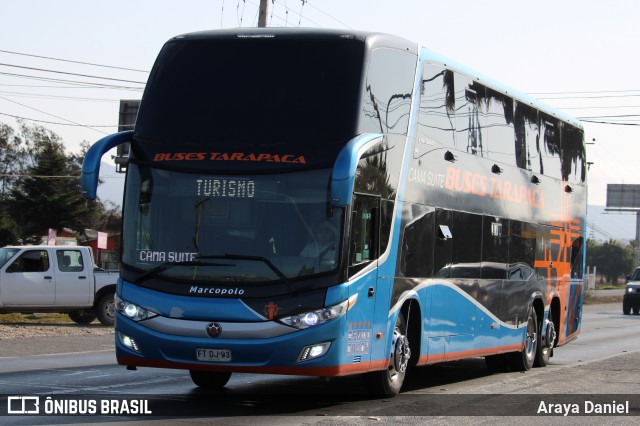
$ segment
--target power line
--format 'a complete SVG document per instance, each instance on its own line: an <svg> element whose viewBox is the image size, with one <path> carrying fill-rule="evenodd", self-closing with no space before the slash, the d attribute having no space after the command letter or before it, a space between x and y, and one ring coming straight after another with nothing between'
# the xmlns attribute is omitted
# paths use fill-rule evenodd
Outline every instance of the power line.
<svg viewBox="0 0 640 426"><path fill-rule="evenodd" d="M11 100L4 97L0 96L0 99L16 104L21 106L41 113L68 122L76 125L82 127L101 133L105 134L109 134L108 133L101 130L96 129L89 126L83 125L56 115L48 113L26 105L20 103L16 101Z"/></svg>
<svg viewBox="0 0 640 426"><path fill-rule="evenodd" d="M20 92L14 92L0 91L0 95L19 97L37 98L44 99L68 100L75 101L85 101L108 102L119 102L119 99L93 98L56 95L48 95L32 93Z"/></svg>
<svg viewBox="0 0 640 426"><path fill-rule="evenodd" d="M349 25L339 20L333 16L323 11L317 7L313 5L314 4L308 2L310 7L318 11L324 15L330 18L344 26L350 29L353 29Z"/></svg>
<svg viewBox="0 0 640 426"><path fill-rule="evenodd" d="M589 94L612 93L619 93L636 92L640 92L640 89L627 89L625 90L614 90L592 91L585 91L563 92L531 92L528 94L537 96L540 95L555 95L564 94L568 95L575 94Z"/></svg>
<svg viewBox="0 0 640 426"><path fill-rule="evenodd" d="M12 77L22 78L40 81L52 82L62 84L72 85L79 88L104 88L109 89L128 90L141 91L144 89L140 87L125 86L121 86L113 85L102 83L96 83L73 80L58 79L50 77L42 77L20 74L1 72L0 71L0 75L4 75Z"/></svg>
<svg viewBox="0 0 640 426"><path fill-rule="evenodd" d="M114 127L118 127L118 125L88 125L72 123L65 123L42 120L24 117L5 113L0 112L0 115L11 117L17 119L30 121L42 123L47 124L61 125L65 126L80 127L90 128L97 127L102 127L107 128ZM91 130L96 130L95 128Z"/></svg>
<svg viewBox="0 0 640 426"><path fill-rule="evenodd" d="M18 52L3 50L0 49L0 52L10 54L31 57L50 60L71 63L107 68L136 72L149 73L149 71L135 69L108 65L92 63L73 60L63 59L37 55Z"/></svg>
<svg viewBox="0 0 640 426"><path fill-rule="evenodd" d="M627 126L640 126L640 123L632 123L612 122L603 121L587 120L580 120L587 123L600 124L612 125Z"/></svg>
<svg viewBox="0 0 640 426"><path fill-rule="evenodd" d="M121 79L99 76L84 74L74 73L55 70L44 69L40 68L23 66L11 64L4 63L0 63L0 66L2 66L38 71L52 73L90 78L121 82L139 84L146 84L146 82L142 82L130 80Z"/></svg>

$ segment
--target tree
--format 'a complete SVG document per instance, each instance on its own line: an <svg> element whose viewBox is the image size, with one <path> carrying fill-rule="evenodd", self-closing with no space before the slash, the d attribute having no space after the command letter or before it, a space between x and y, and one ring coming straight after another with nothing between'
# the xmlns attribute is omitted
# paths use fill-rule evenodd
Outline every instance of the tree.
<svg viewBox="0 0 640 426"><path fill-rule="evenodd" d="M15 183L17 176L24 171L28 157L28 152L20 137L16 136L14 129L8 125L0 123L0 175L2 179L0 181L0 201L2 201L11 186Z"/></svg>
<svg viewBox="0 0 640 426"><path fill-rule="evenodd" d="M66 156L61 139L54 133L39 126L30 127L22 124L21 131L23 142L29 150L30 157L26 171L27 176L19 180L9 191L5 199L7 211L17 225L20 240L24 243L38 243L49 227L60 231L64 228L83 229L90 220L96 203L82 198L80 185L81 157L72 155Z"/></svg>
<svg viewBox="0 0 640 426"><path fill-rule="evenodd" d="M628 247L624 247L614 240L610 240L602 244L599 244L593 240L588 240L587 253L587 264L591 266L596 266L599 273L606 277L608 282L616 282L618 277L625 275L633 268L633 258L632 253Z"/></svg>

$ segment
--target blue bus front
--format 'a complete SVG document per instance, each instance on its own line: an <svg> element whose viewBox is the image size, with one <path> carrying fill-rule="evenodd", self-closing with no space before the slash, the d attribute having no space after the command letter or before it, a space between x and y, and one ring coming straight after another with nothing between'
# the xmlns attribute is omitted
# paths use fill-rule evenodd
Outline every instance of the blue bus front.
<svg viewBox="0 0 640 426"><path fill-rule="evenodd" d="M357 303L358 294L346 285L340 285L345 217L342 208L332 208L328 201L328 188L331 177L331 169L256 175L219 175L177 172L133 163L129 165L124 209L123 248L123 271L117 294L117 357L120 364L196 369L231 369L241 371L334 375L347 353L340 343L348 327L346 312Z"/></svg>
<svg viewBox="0 0 640 426"><path fill-rule="evenodd" d="M384 44L388 38L330 31L286 31L270 30L204 32L175 37L164 46L150 75L133 132L114 135L96 144L85 160L83 186L88 197L94 197L99 159L113 145L131 141L123 210L121 277L117 289L116 354L120 365L189 369L196 384L221 384L225 379L212 375L234 371L331 376L385 369L393 335L394 318L389 318L391 281L385 280L385 290L376 293L379 278L376 258L387 248L399 170L403 157L416 60L415 49L393 38L376 66L367 66L373 43ZM388 64L402 64L401 79L389 79Z"/></svg>

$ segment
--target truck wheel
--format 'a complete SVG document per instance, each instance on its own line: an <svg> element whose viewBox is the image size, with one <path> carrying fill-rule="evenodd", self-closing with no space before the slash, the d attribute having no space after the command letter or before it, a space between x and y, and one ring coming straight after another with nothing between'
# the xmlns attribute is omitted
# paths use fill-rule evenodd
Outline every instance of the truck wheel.
<svg viewBox="0 0 640 426"><path fill-rule="evenodd" d="M513 353L510 354L512 371L525 371L530 370L534 363L538 349L538 328L537 317L534 309L531 307L528 314L527 327L525 336L524 347L522 351Z"/></svg>
<svg viewBox="0 0 640 426"><path fill-rule="evenodd" d="M101 324L105 326L113 326L115 321L115 310L114 293L107 293L102 296L97 303L96 308L97 317Z"/></svg>
<svg viewBox="0 0 640 426"><path fill-rule="evenodd" d="M366 377L371 390L375 394L389 397L397 395L400 391L405 378L407 368L411 353L409 342L407 335L407 325L403 314L399 312L394 329L391 350L391 354L389 366L384 370L368 373Z"/></svg>
<svg viewBox="0 0 640 426"><path fill-rule="evenodd" d="M631 311L631 307L630 304L623 301L623 314L626 315L630 315Z"/></svg>
<svg viewBox="0 0 640 426"><path fill-rule="evenodd" d="M80 310L76 311L72 311L68 313L69 318L73 321L78 324L86 325L89 324L95 320L97 315L94 311L90 310Z"/></svg>
<svg viewBox="0 0 640 426"><path fill-rule="evenodd" d="M218 389L224 387L230 379L232 373L228 372L217 372L203 371L189 370L191 378L195 385L202 388L207 389Z"/></svg>

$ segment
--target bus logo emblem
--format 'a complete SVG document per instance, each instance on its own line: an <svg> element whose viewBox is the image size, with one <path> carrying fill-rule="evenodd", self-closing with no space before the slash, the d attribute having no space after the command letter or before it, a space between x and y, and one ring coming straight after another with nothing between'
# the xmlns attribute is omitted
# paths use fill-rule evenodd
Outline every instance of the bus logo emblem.
<svg viewBox="0 0 640 426"><path fill-rule="evenodd" d="M211 337L219 337L221 333L222 329L221 325L218 323L209 323L206 328L206 330L207 334Z"/></svg>

